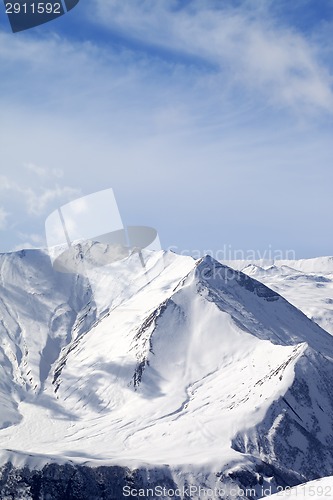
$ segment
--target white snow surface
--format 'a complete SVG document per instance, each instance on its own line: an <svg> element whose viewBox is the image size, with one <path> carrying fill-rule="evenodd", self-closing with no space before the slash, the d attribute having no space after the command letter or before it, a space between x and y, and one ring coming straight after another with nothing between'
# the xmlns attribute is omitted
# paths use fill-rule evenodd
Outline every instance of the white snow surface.
<svg viewBox="0 0 333 500"><path fill-rule="evenodd" d="M333 498L333 477L329 476L305 483L301 484L296 487L279 492L273 495L267 496L266 498L274 500L280 500L293 499L307 499L320 500Z"/></svg>
<svg viewBox="0 0 333 500"><path fill-rule="evenodd" d="M241 273L236 273L208 257L197 261L168 252L144 252L143 256L135 254L120 262L87 269L85 275L64 274L53 271L47 252L30 250L0 256L0 323L1 333L0 356L0 462L39 467L51 460L61 463L68 461L95 465L168 464L175 467L188 466L218 470L248 465L257 460L274 460L275 436L282 421L294 403L291 396L275 416L268 433L270 452L249 451L254 431L281 402L285 401L295 381L295 373L305 374L308 361L318 370L315 360L331 363L333 356L333 338L282 297ZM318 438L326 445L331 437L332 407L324 388L318 392L316 384L320 374L314 375L307 392L328 408L324 416L316 405L311 405L319 426ZM293 279L285 285L285 276L302 276L300 283L309 283L310 293L315 289L304 271L286 269L286 264L277 271L272 288L297 297ZM256 268L244 270L269 284L274 272ZM244 440L245 451L236 450L232 443L238 435ZM306 290L299 298L303 310L309 314ZM304 405L303 425L313 425ZM74 258L81 259L90 248L79 248ZM294 446L308 448L301 438ZM326 291L331 290L329 283L324 281Z"/></svg>
<svg viewBox="0 0 333 500"><path fill-rule="evenodd" d="M238 269L259 281L263 283L283 296L291 303L301 310L311 319L316 322L329 333L333 334L333 257L322 257L314 259L291 260L259 261L226 261L224 263L235 269Z"/></svg>

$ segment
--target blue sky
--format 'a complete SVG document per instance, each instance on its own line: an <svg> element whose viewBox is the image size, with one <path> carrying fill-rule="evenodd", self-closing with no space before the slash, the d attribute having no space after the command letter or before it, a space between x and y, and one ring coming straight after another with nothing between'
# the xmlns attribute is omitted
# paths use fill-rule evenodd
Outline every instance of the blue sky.
<svg viewBox="0 0 333 500"><path fill-rule="evenodd" d="M44 246L44 220L54 209L72 199L109 187L113 187L125 225L152 225L158 230L163 248L173 247L181 251L220 251L226 247L263 254L268 249L279 251L294 250L298 258L332 254L333 116L333 3L329 0L297 0L293 2L270 0L233 1L225 0L81 0L78 6L61 18L29 31L11 34L2 4L0 12L0 224L1 252L25 246Z"/></svg>

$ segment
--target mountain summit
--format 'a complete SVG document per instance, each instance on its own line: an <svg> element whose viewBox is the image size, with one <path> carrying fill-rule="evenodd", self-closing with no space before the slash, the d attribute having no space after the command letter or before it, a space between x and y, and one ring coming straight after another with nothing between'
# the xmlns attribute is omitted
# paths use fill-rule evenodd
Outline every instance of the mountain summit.
<svg viewBox="0 0 333 500"><path fill-rule="evenodd" d="M277 293L249 276L219 263L208 256L197 261L168 252L146 252L133 254L123 261L96 268L90 267L84 275L64 274L54 271L45 251L30 251L0 255L1 296L0 305L1 344L0 391L1 399L0 434L3 477L12 477L25 466L32 471L69 464L73 468L87 467L94 472L102 466L118 471L117 481L126 483L136 470L144 471L151 482L180 486L192 484L204 487L253 488L258 499L264 486L292 485L331 474L333 465L333 391L331 382L333 373L333 338ZM89 498L81 488L81 498ZM27 489L32 487L26 478Z"/></svg>

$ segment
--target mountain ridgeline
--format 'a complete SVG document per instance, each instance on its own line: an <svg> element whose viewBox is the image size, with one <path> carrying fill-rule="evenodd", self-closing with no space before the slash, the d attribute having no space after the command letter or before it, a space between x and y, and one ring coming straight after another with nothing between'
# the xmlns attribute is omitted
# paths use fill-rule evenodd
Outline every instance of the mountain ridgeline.
<svg viewBox="0 0 333 500"><path fill-rule="evenodd" d="M51 499L119 499L124 488L167 487L174 490L191 486L223 490L216 498L261 498L266 486L274 493L279 486L291 486L333 474L333 337L278 293L252 277L253 269L244 273L222 264L208 256L198 260L168 252L137 252L117 263L83 267L80 275L54 271L47 253L40 249L0 255L0 443L0 498ZM88 258L96 243L85 243L72 258ZM107 257L109 248L100 244L99 252Z"/></svg>

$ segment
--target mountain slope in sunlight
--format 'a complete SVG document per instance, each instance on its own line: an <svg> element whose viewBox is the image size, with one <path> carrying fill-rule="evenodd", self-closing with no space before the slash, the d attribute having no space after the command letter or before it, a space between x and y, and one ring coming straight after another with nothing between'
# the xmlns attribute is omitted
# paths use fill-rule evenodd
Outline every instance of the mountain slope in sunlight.
<svg viewBox="0 0 333 500"><path fill-rule="evenodd" d="M126 477L134 470L149 471L150 477L171 482L178 486L189 484L212 488L222 484L225 488L253 486L259 498L263 485L292 485L333 473L333 390L330 383L333 375L333 338L277 293L251 277L206 257L197 261L171 253L153 252L132 255L120 262L99 267L87 266L81 275L56 273L43 250L1 255L1 350L3 375L0 387L3 408L0 435L2 465L14 474L24 466L36 471L52 466L91 467L93 476L100 466L122 468ZM94 244L87 244L77 249L72 258L79 260L91 254Z"/></svg>

